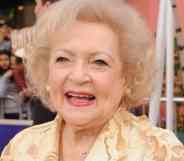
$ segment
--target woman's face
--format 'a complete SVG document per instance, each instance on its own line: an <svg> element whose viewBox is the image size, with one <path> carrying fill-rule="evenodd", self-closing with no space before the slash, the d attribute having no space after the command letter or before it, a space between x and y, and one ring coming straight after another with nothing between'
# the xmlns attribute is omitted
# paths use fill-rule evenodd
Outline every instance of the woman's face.
<svg viewBox="0 0 184 161"><path fill-rule="evenodd" d="M70 124L70 125L83 128L100 126L106 122L118 108L122 95L123 88L122 69L122 63L119 54L118 37L108 26L96 23L76 22L64 32L60 29L51 36L51 55L49 67L49 80L48 84L50 87L50 100L54 108L60 113L61 113L66 123Z"/></svg>

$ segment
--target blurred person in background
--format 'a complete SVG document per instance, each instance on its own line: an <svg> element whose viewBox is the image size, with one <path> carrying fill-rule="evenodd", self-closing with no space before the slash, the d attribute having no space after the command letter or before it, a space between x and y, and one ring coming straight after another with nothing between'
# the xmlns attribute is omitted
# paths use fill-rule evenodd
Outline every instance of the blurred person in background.
<svg viewBox="0 0 184 161"><path fill-rule="evenodd" d="M34 124L40 124L48 121L53 120L56 114L47 109L40 100L40 99L35 96L32 95L32 91L26 88L22 93L26 98L30 98L31 101L30 104L32 116L32 121L33 119ZM11 33L12 47L15 52L19 56L25 59L25 54L29 54L30 53L25 53L24 48L31 43L33 38L35 35L34 27L30 27L19 30L16 30ZM51 4L57 1L58 0L36 0L36 4L34 12L36 16L37 19L46 11Z"/></svg>
<svg viewBox="0 0 184 161"><path fill-rule="evenodd" d="M25 71L23 62L22 58L18 57L14 55L11 55L10 59L11 67L13 73L14 79L16 83L19 90L19 91L23 91L27 89L27 87L25 77Z"/></svg>
<svg viewBox="0 0 184 161"><path fill-rule="evenodd" d="M11 55L10 59L11 65L12 75L15 83L19 91L19 94L22 99L22 107L21 105L22 115L24 115L20 118L27 119L31 119L30 110L30 105L32 92L29 90L28 90L25 77L25 68L23 63L23 59L20 57L14 56L16 55Z"/></svg>
<svg viewBox="0 0 184 161"><path fill-rule="evenodd" d="M7 51L1 50L0 53L0 74L1 72L0 81L0 95L1 99L4 99L4 107L0 107L3 108L4 108L4 117L8 119L17 119L19 118L21 103L22 105L22 98L19 94L20 91L19 90L14 78L14 73L12 69L11 68L11 63L10 61L11 53Z"/></svg>
<svg viewBox="0 0 184 161"><path fill-rule="evenodd" d="M11 42L10 38L11 28L5 23L3 24L1 24L0 27L1 40L0 43L0 50L4 50L11 51Z"/></svg>
<svg viewBox="0 0 184 161"><path fill-rule="evenodd" d="M3 97L5 93L6 87L6 85L9 79L12 75L12 71L10 69L10 54L11 56L10 52L4 50L0 50L0 96Z"/></svg>
<svg viewBox="0 0 184 161"><path fill-rule="evenodd" d="M4 75L4 73L6 73L10 68L10 57L11 53L5 50L0 50L0 76Z"/></svg>

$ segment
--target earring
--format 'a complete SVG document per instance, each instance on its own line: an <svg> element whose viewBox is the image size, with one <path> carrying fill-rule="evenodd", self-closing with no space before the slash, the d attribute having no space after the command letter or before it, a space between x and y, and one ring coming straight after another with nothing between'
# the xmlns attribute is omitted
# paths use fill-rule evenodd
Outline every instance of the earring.
<svg viewBox="0 0 184 161"><path fill-rule="evenodd" d="M49 92L50 90L50 86L48 84L46 87L46 91Z"/></svg>

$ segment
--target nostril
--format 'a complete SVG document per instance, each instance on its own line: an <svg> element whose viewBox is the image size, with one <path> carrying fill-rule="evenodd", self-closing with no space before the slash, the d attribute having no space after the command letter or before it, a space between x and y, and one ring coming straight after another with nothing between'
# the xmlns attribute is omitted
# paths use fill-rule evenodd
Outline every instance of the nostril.
<svg viewBox="0 0 184 161"><path fill-rule="evenodd" d="M69 75L69 80L70 80L77 83L83 83L91 81L91 77L88 71L86 70L80 70L74 69Z"/></svg>

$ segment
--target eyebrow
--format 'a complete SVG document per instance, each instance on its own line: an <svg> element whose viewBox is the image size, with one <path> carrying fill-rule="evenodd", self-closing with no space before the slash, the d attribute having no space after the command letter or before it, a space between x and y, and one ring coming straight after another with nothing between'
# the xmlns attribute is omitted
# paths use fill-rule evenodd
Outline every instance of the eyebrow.
<svg viewBox="0 0 184 161"><path fill-rule="evenodd" d="M104 55L108 56L111 60L115 60L114 59L111 55L113 55L109 53L111 52L105 51L98 51L90 53L92 54L92 56Z"/></svg>
<svg viewBox="0 0 184 161"><path fill-rule="evenodd" d="M105 51L102 50L100 51L96 51L89 53L92 55L90 57L96 56L100 54L101 56L101 54L106 55L112 60L114 61L114 58L110 55L112 55L111 52L107 51L103 50ZM67 53L73 57L75 56L74 52L73 52L70 50L64 48L61 48L53 50L53 52L61 52L59 51Z"/></svg>
<svg viewBox="0 0 184 161"><path fill-rule="evenodd" d="M67 53L72 56L76 55L70 50L62 48L58 48L60 49L56 49L52 51L57 53L58 52L63 52Z"/></svg>

